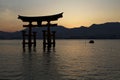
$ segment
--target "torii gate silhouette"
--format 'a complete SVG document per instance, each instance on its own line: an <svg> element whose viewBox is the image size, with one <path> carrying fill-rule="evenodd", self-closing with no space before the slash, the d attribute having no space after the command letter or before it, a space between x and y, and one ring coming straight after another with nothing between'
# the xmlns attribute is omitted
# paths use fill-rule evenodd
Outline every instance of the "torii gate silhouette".
<svg viewBox="0 0 120 80"><path fill-rule="evenodd" d="M28 48L30 52L31 51L32 45L33 43L33 47L36 48L36 32L32 32L32 28L35 27L47 27L47 30L44 30L43 33L43 48L45 51L47 45L48 52L50 49L52 44L54 48L55 46L55 33L57 32L53 31L51 33L50 27L53 26L57 26L57 24L52 24L51 21L55 21L58 20L58 19L63 17L63 12L58 14L53 15L43 16L30 17L26 16L20 16L19 14L18 19L20 19L24 22L29 22L29 24L27 25L23 25L23 27L27 27L29 30L28 29L28 34L26 34L26 31L23 31L23 44L22 42L23 46L23 50L25 51L25 47L27 43L28 44ZM28 40L26 43L25 37L28 36ZM35 25L31 23L36 22L38 23ZM45 22L46 20L47 24L43 24L43 22ZM33 38L33 42L32 40Z"/></svg>

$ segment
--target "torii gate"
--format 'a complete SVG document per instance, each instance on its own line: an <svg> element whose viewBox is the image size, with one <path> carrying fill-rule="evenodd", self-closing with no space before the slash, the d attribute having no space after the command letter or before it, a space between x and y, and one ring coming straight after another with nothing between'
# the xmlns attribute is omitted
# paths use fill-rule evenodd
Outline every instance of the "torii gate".
<svg viewBox="0 0 120 80"><path fill-rule="evenodd" d="M58 19L63 17L62 14L64 13L60 13L58 14L46 16L31 17L25 16L20 16L19 14L18 19L20 19L24 22L29 22L29 24L27 25L23 25L23 27L28 27L29 31L28 29L28 33L27 35L25 31L23 31L23 48L25 51L25 45L28 44L29 49L31 52L32 43L34 48L36 47L36 32L32 32L32 28L35 27L47 27L47 30L44 30L43 33L43 47L45 51L46 46L46 44L49 51L51 47L52 44L54 48L55 46L55 31L51 31L53 32L51 34L50 26L57 26L57 24L52 24L51 21L55 21L58 20ZM26 42L25 37L26 36L28 36L28 42ZM37 24L35 25L31 23L33 22L37 22ZM45 22L46 20L47 24L43 24L43 22ZM33 38L33 43L32 41Z"/></svg>

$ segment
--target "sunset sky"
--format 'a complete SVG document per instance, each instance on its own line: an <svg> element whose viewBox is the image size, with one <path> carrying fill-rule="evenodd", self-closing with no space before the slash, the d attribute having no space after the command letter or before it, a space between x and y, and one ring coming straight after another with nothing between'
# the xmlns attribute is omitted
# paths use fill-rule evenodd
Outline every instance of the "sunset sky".
<svg viewBox="0 0 120 80"><path fill-rule="evenodd" d="M22 21L17 19L18 15L31 16L40 16L51 15L59 13L64 12L63 17L57 21L59 25L62 25L68 28L78 27L82 26L86 26L87 27L93 24L98 24L108 22L120 22L120 0L0 0L0 31L6 31L10 32L13 31L17 31L23 29L22 24L23 26L23 22Z"/></svg>

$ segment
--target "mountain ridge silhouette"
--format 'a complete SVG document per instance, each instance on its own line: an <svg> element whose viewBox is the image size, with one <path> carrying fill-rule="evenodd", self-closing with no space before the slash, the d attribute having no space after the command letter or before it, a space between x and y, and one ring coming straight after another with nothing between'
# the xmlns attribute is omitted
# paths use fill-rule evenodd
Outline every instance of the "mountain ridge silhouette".
<svg viewBox="0 0 120 80"><path fill-rule="evenodd" d="M108 23L98 24L93 24L89 27L82 26L77 28L73 28L69 29L70 28L64 28L66 27L62 26L51 27L51 31L56 31L56 38L59 39L120 39L120 22L106 22ZM15 32L6 32L0 31L0 39L22 39L22 34L21 32L22 30ZM33 31L37 32L37 39L42 39L42 30L46 30L46 27L35 27L37 28L33 28ZM28 31L27 27L26 29L23 30Z"/></svg>

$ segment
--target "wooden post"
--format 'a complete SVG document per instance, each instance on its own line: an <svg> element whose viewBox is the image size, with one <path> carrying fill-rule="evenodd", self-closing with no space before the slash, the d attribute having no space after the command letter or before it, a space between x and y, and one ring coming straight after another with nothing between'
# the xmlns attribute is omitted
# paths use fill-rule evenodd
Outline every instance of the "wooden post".
<svg viewBox="0 0 120 80"><path fill-rule="evenodd" d="M32 43L31 38L32 29L31 25L32 27L32 22L29 22L29 28L28 37L29 35L28 40L28 45L30 52L31 50Z"/></svg>
<svg viewBox="0 0 120 80"><path fill-rule="evenodd" d="M45 52L46 44L46 31L45 30L41 31L43 32L43 48Z"/></svg>
<svg viewBox="0 0 120 80"><path fill-rule="evenodd" d="M25 52L25 37L26 31L22 31L23 40L22 45L23 43L23 49Z"/></svg>
<svg viewBox="0 0 120 80"><path fill-rule="evenodd" d="M34 43L33 41L34 45L34 49L36 46L36 32L33 32Z"/></svg>
<svg viewBox="0 0 120 80"><path fill-rule="evenodd" d="M51 46L51 39L50 26L50 21L48 21L47 32L47 41L48 47L47 45L48 48L48 52L50 50Z"/></svg>
<svg viewBox="0 0 120 80"><path fill-rule="evenodd" d="M53 37L53 46L54 48L56 44L55 39L55 35L56 31L52 31Z"/></svg>

